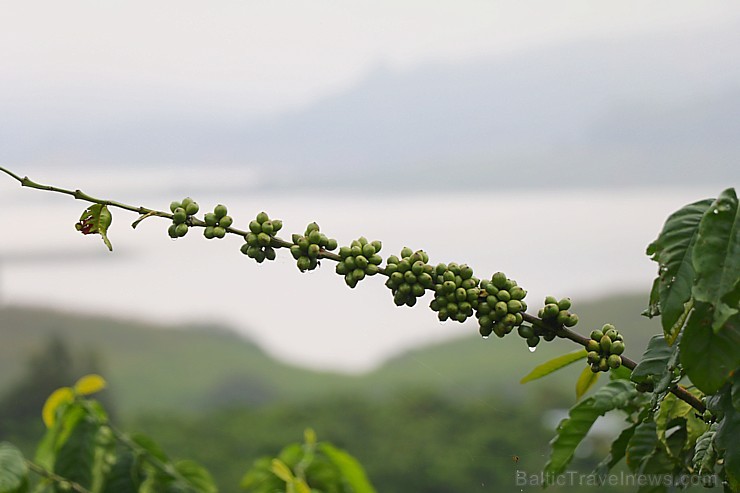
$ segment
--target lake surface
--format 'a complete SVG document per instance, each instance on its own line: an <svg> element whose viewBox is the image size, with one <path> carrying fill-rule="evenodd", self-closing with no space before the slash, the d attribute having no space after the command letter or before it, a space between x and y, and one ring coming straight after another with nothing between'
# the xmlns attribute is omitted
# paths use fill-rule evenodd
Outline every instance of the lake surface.
<svg viewBox="0 0 740 493"><path fill-rule="evenodd" d="M5 303L34 305L161 322L215 322L233 327L281 359L317 368L364 371L389 357L417 345L478 332L476 322L440 324L428 307L430 293L413 308L396 308L382 276L365 279L352 291L334 271L334 263L327 261L316 271L300 274L288 250L280 250L276 261L259 265L239 252L242 239L232 235L223 240L205 240L198 229L175 241L166 236L167 221L150 218L133 231L129 226L137 215L115 210L110 236L115 252L108 253L98 236L82 237L73 227L85 205L70 198L17 187L11 180L0 180L0 218L6 229L0 240L0 295ZM369 240L382 239L384 258L405 246L426 250L432 263L453 261L470 264L481 279L501 269L529 291L527 299L534 308L548 294L580 300L598 297L617 291L644 291L646 296L657 268L645 254L645 247L657 236L667 215L687 203L717 195L721 189L640 189L507 192L494 189L487 193L419 193L389 196L335 192L299 193L231 193L215 195L199 182L196 199L206 211L220 201L228 206L238 228L247 229L248 222L262 209L285 222L282 237L287 239L314 220L342 245L364 234ZM122 176L97 176L81 183L94 195L166 210L170 201L184 196L183 186L166 188L156 176L144 186Z"/></svg>

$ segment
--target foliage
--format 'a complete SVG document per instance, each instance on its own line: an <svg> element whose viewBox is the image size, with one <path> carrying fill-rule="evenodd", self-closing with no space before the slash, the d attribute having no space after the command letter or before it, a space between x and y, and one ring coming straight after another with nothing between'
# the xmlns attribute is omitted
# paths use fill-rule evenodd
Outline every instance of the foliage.
<svg viewBox="0 0 740 493"><path fill-rule="evenodd" d="M134 224L155 215L173 220L168 232L173 239L183 237L192 227L202 227L207 239L226 237L226 233L242 236L248 245L241 251L258 262L275 259L277 249L289 248L301 273L318 268L322 259L340 263L337 271L351 289L368 274L383 274L396 304L412 306L430 290L436 295L429 306L441 318L462 322L473 315L478 319L481 335L504 337L515 328L531 349L543 338L548 342L558 337L578 343L587 350L587 360L593 373L611 372L613 381L576 405L558 427L546 469L546 484L565 471L576 449L598 417L614 409L627 412L629 427L617 439L603 467L609 470L624 456L628 467L642 476L669 475L672 484L646 484L639 491L663 492L686 476L702 472L709 483L721 480L729 491L740 491L740 457L736 437L740 427L736 380L740 365L740 209L735 189L724 190L718 198L689 204L670 216L658 237L646 251L659 266L645 314L650 317L660 316L664 339L655 338L640 365L623 355L625 348L623 337L608 323L587 338L569 329L579 323L570 300L547 297L537 317L527 314L526 290L500 271L482 282L467 264L431 264L425 251L404 248L399 256L391 255L382 269L379 242L370 243L363 237L333 254L339 243L322 233L317 223L309 224L303 235L293 234L289 243L275 235L282 223L261 212L246 231L235 228L225 206L218 204L212 214L198 220L199 207L190 197L171 204L170 213L98 199L83 193L39 184L0 168L24 186L71 195L91 203L76 227L84 234L100 234L108 247L107 230L112 220L110 205L141 214ZM74 485L99 490L104 482L100 472L115 442L102 438L98 428L107 420L101 407L80 401L79 390L60 391L47 416L61 409L61 416L46 419L52 425L40 448L44 466L68 465L54 455L60 451L60 459L74 455L79 466L68 469ZM134 467L149 464L136 475L144 481L131 487L160 491L168 488L203 491L210 485L195 465L155 467L168 459L157 451L141 455L149 459L133 461ZM299 459L290 463L280 458L257 466L267 478L279 477L288 492L310 492L302 460L312 464L319 448L307 442ZM590 383L581 378L577 384L577 393L584 394ZM331 460L338 479L348 472ZM629 380L624 378L622 366L635 371ZM256 479L247 485L260 487Z"/></svg>
<svg viewBox="0 0 740 493"><path fill-rule="evenodd" d="M26 493L32 484L36 492L54 492L72 490L81 493L171 492L186 493L217 493L217 487L209 472L198 463L190 460L173 460L149 437L139 434L131 435L120 432L110 424L107 413L97 401L88 397L106 388L106 381L98 375L85 375L72 386L57 389L47 399L42 414L47 430L38 446L33 460L26 459L16 447L6 442L0 443L0 493ZM256 492L271 492L284 486L289 493L375 493L362 468L352 456L326 442L317 443L314 432L307 430L305 445L289 445L274 459L266 458L258 461L242 482L243 488ZM35 482L32 473L38 476Z"/></svg>

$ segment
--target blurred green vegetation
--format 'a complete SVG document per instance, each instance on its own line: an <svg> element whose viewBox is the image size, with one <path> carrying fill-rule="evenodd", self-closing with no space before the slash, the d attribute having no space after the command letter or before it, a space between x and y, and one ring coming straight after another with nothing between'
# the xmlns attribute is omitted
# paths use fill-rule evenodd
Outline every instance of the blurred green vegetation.
<svg viewBox="0 0 740 493"><path fill-rule="evenodd" d="M142 431L161 443L172 456L196 459L210 469L224 492L238 491L240 477L259 456L276 454L285 444L299 440L305 427L313 427L320 437L349 451L361 461L377 489L387 493L533 490L539 486L515 486L517 470L536 475L546 460L549 441L561 413L575 402L574 383L582 367L578 363L548 378L519 386L519 380L534 366L554 356L575 349L567 340L540 344L535 353L528 352L524 341L516 336L483 340L475 335L424 347L395 358L375 371L358 376L312 371L275 361L250 342L221 327L163 327L134 322L15 307L0 309L0 439L12 439L28 452L41 433L40 414L42 399L55 387L68 385L84 373L101 372L111 385L102 395L118 426L128 431ZM626 337L629 355L638 359L650 336L659 330L657 324L638 315L646 303L643 296L623 295L573 305L582 320L577 328L584 334L607 321L615 324ZM605 420L582 446L572 469L587 474L608 451L607 446L618 431L619 420ZM559 491L593 491L593 486L568 487ZM616 492L634 489L605 488Z"/></svg>

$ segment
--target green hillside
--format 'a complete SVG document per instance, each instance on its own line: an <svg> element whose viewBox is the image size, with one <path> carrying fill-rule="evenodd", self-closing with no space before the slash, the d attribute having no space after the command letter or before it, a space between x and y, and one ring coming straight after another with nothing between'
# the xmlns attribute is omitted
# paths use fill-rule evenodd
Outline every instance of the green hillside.
<svg viewBox="0 0 740 493"><path fill-rule="evenodd" d="M494 390L513 396L524 396L523 392L570 389L582 367L576 364L561 376L521 386L517 383L532 367L555 355L575 349L574 344L563 341L540 345L535 353L529 353L523 341L514 335L502 340L493 337L486 341L475 335L418 349L393 359L376 371L358 376L313 371L275 361L253 344L223 327L173 327L19 307L8 307L0 310L0 393L5 392L23 378L32 355L40 353L54 334L67 342L78 360L92 360L111 383L111 398L118 412L128 416L148 411L198 411L237 404L259 405L277 401L296 400L349 391L359 392L368 397L388 395L412 387L441 392L454 397L474 397ZM584 333L606 321L614 323L625 335L628 345L627 355L638 358L651 335L659 330L657 324L639 316L644 304L643 296L622 295L574 305L582 320L578 327Z"/></svg>

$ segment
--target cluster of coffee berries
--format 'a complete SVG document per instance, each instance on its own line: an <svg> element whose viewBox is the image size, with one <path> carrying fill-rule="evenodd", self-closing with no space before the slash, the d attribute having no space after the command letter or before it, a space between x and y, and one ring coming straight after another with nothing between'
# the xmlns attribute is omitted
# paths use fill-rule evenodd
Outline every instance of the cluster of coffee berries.
<svg viewBox="0 0 740 493"><path fill-rule="evenodd" d="M440 321L455 320L462 323L470 317L478 307L478 300L480 293L479 280L473 276L473 269L466 264L460 265L453 262L447 265L442 263L437 265L434 271L434 298L430 304L430 308L437 313Z"/></svg>
<svg viewBox="0 0 740 493"><path fill-rule="evenodd" d="M256 219L249 222L249 232L244 236L246 243L241 246L241 252L261 264L265 259L270 260L275 260L276 254L272 241L276 234L282 227L282 220L270 220L268 214L264 211L257 214Z"/></svg>
<svg viewBox="0 0 740 493"><path fill-rule="evenodd" d="M428 264L429 258L427 254L420 250L414 253L409 247L404 247L401 252L401 258L393 255L388 258L385 272L389 277L385 284L392 291L394 303L398 306L406 305L410 307L415 305L418 298L424 295L426 289L432 289L434 284L432 276L434 268Z"/></svg>
<svg viewBox="0 0 740 493"><path fill-rule="evenodd" d="M511 332L513 328L521 324L523 320L522 312L526 311L528 305L523 300L526 295L526 291L518 285L515 280L510 279L502 272L498 272L492 275L491 281L485 280L480 282L481 293L485 293L486 297L484 301L480 302L476 313L480 328L480 332L483 337L488 337L493 332L500 338Z"/></svg>
<svg viewBox="0 0 740 493"><path fill-rule="evenodd" d="M350 288L354 288L358 282L367 276L371 276L378 273L382 262L382 257L377 253L381 251L382 245L380 241L375 241L369 242L364 236L352 241L351 246L344 246L339 249L339 255L341 259L337 264L336 269L336 273L344 276L345 282Z"/></svg>
<svg viewBox="0 0 740 493"><path fill-rule="evenodd" d="M219 204L215 207L213 212L206 213L204 217L204 221L206 225L204 231L204 237L208 239L216 238L220 239L225 237L227 228L228 228L232 225L233 221L232 217L228 215L227 207L221 204Z"/></svg>
<svg viewBox="0 0 740 493"><path fill-rule="evenodd" d="M337 240L329 238L321 232L318 224L314 222L308 225L305 231L304 235L293 234L292 237L293 244L290 249L300 271L303 272L314 269L319 265L318 258L321 251L324 250L330 251L337 248Z"/></svg>
<svg viewBox="0 0 740 493"><path fill-rule="evenodd" d="M618 333L614 326L610 324L605 324L601 330L594 330L591 334L591 338L588 342L586 348L588 352L587 359L591 366L591 370L595 373L602 371L605 372L611 369L615 369L620 367L622 363L621 355L625 349L622 335Z"/></svg>
<svg viewBox="0 0 740 493"><path fill-rule="evenodd" d="M578 316L574 313L568 312L571 307L571 302L569 298L564 298L558 301L554 296L547 296L545 299L545 306L539 310L538 317L545 321L555 322L558 325L562 325L566 327L574 327L578 322Z"/></svg>
<svg viewBox="0 0 740 493"><path fill-rule="evenodd" d="M185 197L181 202L173 201L170 205L170 209L173 214L173 222L168 229L168 233L171 238L176 238L185 236L187 234L189 226L188 222L191 216L198 213L200 206L189 197Z"/></svg>

